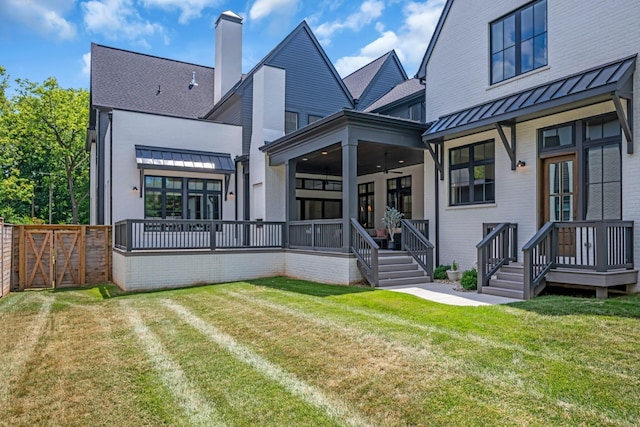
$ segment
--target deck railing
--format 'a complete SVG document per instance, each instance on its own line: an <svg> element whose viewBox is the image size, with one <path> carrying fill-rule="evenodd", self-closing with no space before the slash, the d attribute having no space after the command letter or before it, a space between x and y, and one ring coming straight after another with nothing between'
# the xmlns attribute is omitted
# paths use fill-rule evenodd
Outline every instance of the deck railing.
<svg viewBox="0 0 640 427"><path fill-rule="evenodd" d="M501 223L492 225L492 229L476 246L478 253L477 258L478 288L478 292L482 292L482 287L488 286L488 282L492 275L501 267L508 264L512 260L514 251L512 246L517 244L517 239L513 238L513 230L517 230L517 225L510 223ZM486 225L482 228L487 229Z"/></svg>
<svg viewBox="0 0 640 427"><path fill-rule="evenodd" d="M352 245L351 250L357 259L357 264L360 271L370 285L374 287L378 285L378 255L379 247L372 238L355 218L351 218Z"/></svg>
<svg viewBox="0 0 640 427"><path fill-rule="evenodd" d="M531 298L549 270L553 268L561 268L582 269L603 272L620 269L629 269L634 268L633 238L634 226L633 221L574 221L572 222L547 222L523 248L525 276L525 299Z"/></svg>
<svg viewBox="0 0 640 427"><path fill-rule="evenodd" d="M510 262L517 262L518 258L518 223L508 223L509 225L507 232L508 244L509 250L508 257ZM483 238L485 237L501 223L483 223Z"/></svg>
<svg viewBox="0 0 640 427"><path fill-rule="evenodd" d="M338 251L343 249L343 224L341 219L335 219L333 220L292 221L288 223L289 234L288 241L290 248L301 249L324 250L336 250Z"/></svg>
<svg viewBox="0 0 640 427"><path fill-rule="evenodd" d="M402 221L405 221L411 224L418 232L424 236L426 240L429 240L429 220L427 219L420 220L414 219L406 219Z"/></svg>
<svg viewBox="0 0 640 427"><path fill-rule="evenodd" d="M415 220L405 220L401 220L402 239L402 250L406 251L420 266L430 278L433 278L433 256L434 246L428 239L428 220L419 221L420 230L416 225Z"/></svg>
<svg viewBox="0 0 640 427"><path fill-rule="evenodd" d="M139 250L204 250L260 248L283 248L283 240L284 222L250 221L218 221L196 220L125 220L116 223L114 229L114 247L128 252Z"/></svg>

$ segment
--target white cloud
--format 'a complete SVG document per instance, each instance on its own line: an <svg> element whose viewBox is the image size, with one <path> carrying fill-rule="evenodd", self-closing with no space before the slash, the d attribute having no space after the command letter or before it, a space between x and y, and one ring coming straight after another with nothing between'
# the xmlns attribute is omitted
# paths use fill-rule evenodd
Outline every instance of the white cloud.
<svg viewBox="0 0 640 427"><path fill-rule="evenodd" d="M82 70L82 74L87 76L90 74L91 66L91 54L92 53L88 52L82 56L82 61L83 65Z"/></svg>
<svg viewBox="0 0 640 427"><path fill-rule="evenodd" d="M289 14L297 9L298 0L257 0L250 9L249 16L252 20L259 20L273 14L281 14L285 12Z"/></svg>
<svg viewBox="0 0 640 427"><path fill-rule="evenodd" d="M394 48L408 74L412 75L418 68L437 23L444 5L444 0L429 0L422 2L408 2L403 9L404 20L401 26L395 31L383 31L384 27L380 25L375 25L380 34L377 39L360 49L357 55L340 58L336 63L336 68L339 74L343 77L381 56Z"/></svg>
<svg viewBox="0 0 640 427"><path fill-rule="evenodd" d="M64 14L73 9L75 0L0 0L0 15L7 19L16 21L43 34L52 34L56 37L63 40L75 38L76 33L76 26L68 20L64 18Z"/></svg>
<svg viewBox="0 0 640 427"><path fill-rule="evenodd" d="M139 14L133 5L131 0L92 0L82 3L84 14L84 22L88 31L95 33L99 33L111 39L117 39L122 38L134 41L144 46L149 46L145 38L150 36L163 35L165 29L160 25L143 19Z"/></svg>
<svg viewBox="0 0 640 427"><path fill-rule="evenodd" d="M142 4L146 7L155 7L167 10L171 10L178 9L181 13L178 21L182 24L186 24L192 19L200 17L202 12L206 8L214 8L219 6L223 2L220 0L142 0Z"/></svg>
<svg viewBox="0 0 640 427"><path fill-rule="evenodd" d="M322 43L329 45L334 34L345 29L354 31L358 31L362 28L381 16L385 6L383 2L379 0L365 0L360 6L358 11L348 16L343 20L338 20L321 24L313 32L320 38Z"/></svg>

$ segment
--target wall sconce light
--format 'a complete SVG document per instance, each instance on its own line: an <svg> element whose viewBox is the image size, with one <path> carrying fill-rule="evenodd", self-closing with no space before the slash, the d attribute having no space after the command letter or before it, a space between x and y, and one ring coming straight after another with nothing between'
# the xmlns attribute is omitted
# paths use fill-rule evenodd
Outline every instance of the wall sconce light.
<svg viewBox="0 0 640 427"><path fill-rule="evenodd" d="M133 192L136 193L138 192L138 187L136 186L135 185L132 189Z"/></svg>
<svg viewBox="0 0 640 427"><path fill-rule="evenodd" d="M233 192L232 191L228 193L228 198L232 200L235 198L233 197L235 197Z"/></svg>
<svg viewBox="0 0 640 427"><path fill-rule="evenodd" d="M525 162L521 160L518 161L516 166L519 168L525 167L526 166L526 162Z"/></svg>

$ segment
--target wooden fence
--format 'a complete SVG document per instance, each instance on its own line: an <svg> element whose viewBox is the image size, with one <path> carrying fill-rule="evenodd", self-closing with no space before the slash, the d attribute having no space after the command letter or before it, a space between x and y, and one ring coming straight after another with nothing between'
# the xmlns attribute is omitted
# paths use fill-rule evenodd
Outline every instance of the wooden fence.
<svg viewBox="0 0 640 427"><path fill-rule="evenodd" d="M12 258L11 254L12 244L12 228L8 226L5 227L2 218L0 218L0 297L6 296L10 292L11 278L11 272Z"/></svg>
<svg viewBox="0 0 640 427"><path fill-rule="evenodd" d="M59 287L71 287L103 283L111 280L111 226L61 225L17 225L13 227L13 289L18 290Z"/></svg>

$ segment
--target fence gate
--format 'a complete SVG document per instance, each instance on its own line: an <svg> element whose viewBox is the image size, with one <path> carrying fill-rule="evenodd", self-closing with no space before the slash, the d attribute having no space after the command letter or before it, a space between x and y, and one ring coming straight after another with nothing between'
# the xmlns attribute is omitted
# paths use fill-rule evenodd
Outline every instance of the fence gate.
<svg viewBox="0 0 640 427"><path fill-rule="evenodd" d="M76 226L17 226L20 233L14 233L19 250L18 271L18 286L20 290L58 287L68 287L81 286L90 283L98 283L110 281L110 229L106 227ZM87 273L87 252L89 252L89 260L91 271Z"/></svg>

